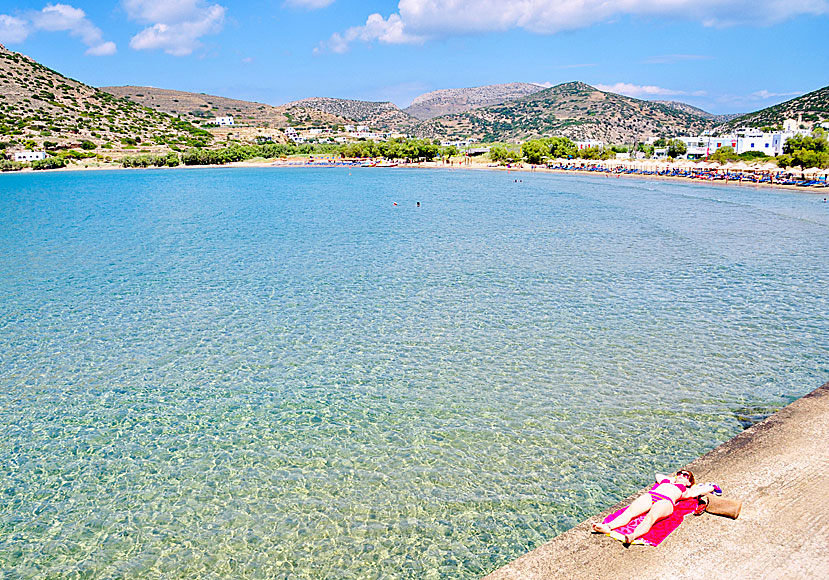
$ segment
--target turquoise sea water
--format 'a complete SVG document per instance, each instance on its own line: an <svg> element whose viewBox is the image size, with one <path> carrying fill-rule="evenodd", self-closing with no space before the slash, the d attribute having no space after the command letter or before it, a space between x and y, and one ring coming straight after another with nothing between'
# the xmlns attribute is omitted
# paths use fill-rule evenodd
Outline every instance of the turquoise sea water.
<svg viewBox="0 0 829 580"><path fill-rule="evenodd" d="M674 469L740 432L739 414L771 412L829 380L829 208L820 194L583 176L373 169L185 169L173 170L1 175L0 197L0 566L5 578L476 578L531 549L648 483L654 471Z"/></svg>

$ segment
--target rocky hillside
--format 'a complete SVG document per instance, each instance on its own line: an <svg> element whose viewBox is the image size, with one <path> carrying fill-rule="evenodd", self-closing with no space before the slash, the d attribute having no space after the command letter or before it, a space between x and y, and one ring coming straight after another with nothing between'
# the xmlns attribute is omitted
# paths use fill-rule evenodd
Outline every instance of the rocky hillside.
<svg viewBox="0 0 829 580"><path fill-rule="evenodd" d="M673 101L653 101L653 102L688 113L697 115L704 118L709 119L717 123L724 123L742 115L739 114L715 115L697 107L693 106L683 102Z"/></svg>
<svg viewBox="0 0 829 580"><path fill-rule="evenodd" d="M477 109L463 113L435 118L421 123L417 128L418 135L426 138L443 137L457 138L470 137L483 141L495 141L500 140L519 141L538 137L560 135L576 139L594 138L610 143L627 143L652 137L666 137L685 134L696 134L713 126L710 120L693 113L682 111L657 103L604 92L580 82L570 82L537 92L521 99L494 106Z"/></svg>
<svg viewBox="0 0 829 580"><path fill-rule="evenodd" d="M155 110L180 117L196 124L211 123L218 116L233 116L236 122L242 124L260 124L268 122L285 125L284 111L270 105L215 96L205 94L136 86L120 86L118 87L101 87L101 89L118 97L125 98Z"/></svg>
<svg viewBox="0 0 829 580"><path fill-rule="evenodd" d="M309 98L287 104L287 107L321 111L357 123L369 126L373 129L388 130L401 130L416 123L416 119L401 110L391 102L375 102L343 99L325 98Z"/></svg>
<svg viewBox="0 0 829 580"><path fill-rule="evenodd" d="M425 120L444 115L460 113L476 108L494 105L521 98L543 90L542 86L525 83L510 83L470 88L438 90L418 96L413 101L404 111L420 120Z"/></svg>
<svg viewBox="0 0 829 580"><path fill-rule="evenodd" d="M322 110L293 104L277 106L205 94L137 86L121 86L117 87L102 87L103 90L119 97L126 98L158 111L181 117L196 125L212 124L216 116L233 116L235 125L265 128L283 128L289 126L306 127L333 127L353 121Z"/></svg>
<svg viewBox="0 0 829 580"><path fill-rule="evenodd" d="M718 128L725 131L744 126L753 127L779 126L787 119L796 119L800 116L804 125L808 126L829 120L829 86L827 86L777 105L738 117L723 124Z"/></svg>
<svg viewBox="0 0 829 580"><path fill-rule="evenodd" d="M139 143L153 145L186 146L195 142L206 143L211 139L210 135L185 122L66 77L21 54L9 51L0 44L0 139L10 148L53 149L79 147L86 142L87 150L102 147L116 150Z"/></svg>

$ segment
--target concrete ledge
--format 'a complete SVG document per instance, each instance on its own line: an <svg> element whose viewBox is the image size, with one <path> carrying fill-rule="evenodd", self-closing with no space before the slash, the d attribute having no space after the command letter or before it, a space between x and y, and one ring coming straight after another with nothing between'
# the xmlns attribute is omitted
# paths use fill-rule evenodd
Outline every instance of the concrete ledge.
<svg viewBox="0 0 829 580"><path fill-rule="evenodd" d="M715 481L725 489L724 496L744 500L741 516L736 520L705 514L699 517L691 516L658 547L627 546L591 531L592 523L631 501L638 493L487 576L485 580L537 580L585 578L612 580L679 578L684 580L732 578L769 579L825 579L829 576L829 407L829 382L757 424L688 465L700 482Z"/></svg>

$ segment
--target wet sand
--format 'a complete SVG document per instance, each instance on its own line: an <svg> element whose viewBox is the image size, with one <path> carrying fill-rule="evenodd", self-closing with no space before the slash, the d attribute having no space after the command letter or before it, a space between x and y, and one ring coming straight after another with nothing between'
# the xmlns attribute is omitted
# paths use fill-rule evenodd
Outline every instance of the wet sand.
<svg viewBox="0 0 829 580"><path fill-rule="evenodd" d="M591 524L630 502L638 493L487 576L486 580L532 580L598 578L612 580L679 578L684 580L747 579L826 579L829 575L829 497L826 491L829 476L829 382L686 466L694 472L700 482L716 481L724 490L723 496L743 500L742 512L736 520L707 514L697 517L691 516L658 547L628 546L591 531Z"/></svg>

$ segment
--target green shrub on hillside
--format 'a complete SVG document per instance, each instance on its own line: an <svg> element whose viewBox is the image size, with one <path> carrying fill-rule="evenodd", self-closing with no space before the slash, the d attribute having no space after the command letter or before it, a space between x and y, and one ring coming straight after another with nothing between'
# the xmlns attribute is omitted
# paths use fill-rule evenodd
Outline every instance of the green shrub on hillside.
<svg viewBox="0 0 829 580"><path fill-rule="evenodd" d="M166 155L144 155L125 157L120 160L121 165L126 168L165 167L163 166L175 167L180 164L179 156L175 153L170 153Z"/></svg>
<svg viewBox="0 0 829 580"><path fill-rule="evenodd" d="M26 166L22 163L4 159L0 159L0 171L5 172L22 170Z"/></svg>
<svg viewBox="0 0 829 580"><path fill-rule="evenodd" d="M33 170L39 170L56 169L65 167L67 162L64 158L60 157L48 157L45 159L32 161L31 166Z"/></svg>

